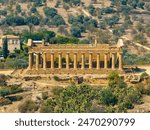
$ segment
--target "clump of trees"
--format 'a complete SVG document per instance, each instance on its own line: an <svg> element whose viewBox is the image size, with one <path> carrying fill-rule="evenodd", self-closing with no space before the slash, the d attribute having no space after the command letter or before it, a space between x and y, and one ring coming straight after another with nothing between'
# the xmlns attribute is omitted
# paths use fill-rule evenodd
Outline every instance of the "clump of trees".
<svg viewBox="0 0 150 130"><path fill-rule="evenodd" d="M114 6L118 6L116 7L121 6L131 6L133 8L139 8L144 9L145 3L144 1L138 0L110 0L112 1L112 5Z"/></svg>
<svg viewBox="0 0 150 130"><path fill-rule="evenodd" d="M28 16L26 19L20 16L8 16L0 21L0 25L5 25L6 24L10 26L16 25L17 26L25 25L29 25L30 23L34 25L39 25L40 21L38 17L33 15L34 16Z"/></svg>
<svg viewBox="0 0 150 130"><path fill-rule="evenodd" d="M137 89L133 87L129 87L124 83L123 79L120 78L117 72L111 72L108 78L109 82L109 84L108 88L103 88L100 92L99 102L106 106L106 108L105 106L107 112L125 112L128 110L126 109L131 109L133 108L135 104L139 104L142 103L141 96L142 98L142 96L141 92Z"/></svg>
<svg viewBox="0 0 150 130"><path fill-rule="evenodd" d="M49 43L52 44L78 44L79 43L79 39L75 37L69 37L57 35L59 36L55 37L54 37L49 40Z"/></svg>
<svg viewBox="0 0 150 130"><path fill-rule="evenodd" d="M46 100L43 104L40 110L40 112L63 112L67 113L78 112L90 112L91 106L92 106L92 102L96 95L95 92L90 86L86 85L82 84L84 85L74 86L75 85L70 86L65 89L62 88L61 90L57 91L55 89L55 96Z"/></svg>
<svg viewBox="0 0 150 130"><path fill-rule="evenodd" d="M42 29L40 30L38 31L40 32L33 32L33 33L26 30L24 31L22 35L22 39L26 41L29 39L36 40L42 40L43 39L47 42L49 42L50 39L54 37L55 37L56 33L55 35L55 32L51 31L49 31L46 29Z"/></svg>
<svg viewBox="0 0 150 130"><path fill-rule="evenodd" d="M44 10L43 8L45 16L47 17L47 21L49 26L53 25L56 26L65 25L65 22L62 16L58 14L57 10L55 8L45 7L44 6Z"/></svg>
<svg viewBox="0 0 150 130"><path fill-rule="evenodd" d="M76 5L74 6L79 5L81 4L81 0L64 0L62 1L72 6L72 5Z"/></svg>
<svg viewBox="0 0 150 130"><path fill-rule="evenodd" d="M68 22L72 25L70 31L71 31L71 35L75 37L81 37L81 33L85 33L87 29L88 30L92 30L90 29L94 30L93 29L98 27L98 23L97 20L89 18L90 17L85 17L84 15L80 15L76 17L71 15L70 17L69 15L69 19Z"/></svg>

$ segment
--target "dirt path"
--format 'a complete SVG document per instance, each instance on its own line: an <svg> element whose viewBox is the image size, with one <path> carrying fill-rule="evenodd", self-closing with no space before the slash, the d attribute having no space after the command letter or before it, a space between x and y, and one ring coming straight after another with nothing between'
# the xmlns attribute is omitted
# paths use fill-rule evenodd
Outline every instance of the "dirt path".
<svg viewBox="0 0 150 130"><path fill-rule="evenodd" d="M131 44L133 44L137 46L147 50L150 51L150 48L139 43L132 42ZM130 41L130 39L126 36L122 36L123 39Z"/></svg>
<svg viewBox="0 0 150 130"><path fill-rule="evenodd" d="M14 70L10 70L0 69L0 74L9 75L11 75Z"/></svg>
<svg viewBox="0 0 150 130"><path fill-rule="evenodd" d="M150 48L145 46L138 43L134 43L133 41L133 44L139 47L146 49L146 50L150 51Z"/></svg>

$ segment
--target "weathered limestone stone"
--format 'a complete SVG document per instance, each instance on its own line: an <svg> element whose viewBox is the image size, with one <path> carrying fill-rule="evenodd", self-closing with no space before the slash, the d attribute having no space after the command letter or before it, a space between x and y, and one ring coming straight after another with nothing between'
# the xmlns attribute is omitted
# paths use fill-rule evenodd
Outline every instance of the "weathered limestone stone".
<svg viewBox="0 0 150 130"><path fill-rule="evenodd" d="M97 73L100 71L107 72L110 70L116 70L121 71L123 70L122 51L122 46L118 46L117 44L112 46L107 44L96 44L96 46L93 46L93 44L50 44L44 43L44 41L41 42L41 44L38 42L29 40L29 43L33 42L32 46L29 46L29 63L28 70L32 70L31 71L27 71L31 74L56 74L67 74L72 73L76 74L77 73L86 74ZM35 64L34 66L34 62L35 60Z"/></svg>

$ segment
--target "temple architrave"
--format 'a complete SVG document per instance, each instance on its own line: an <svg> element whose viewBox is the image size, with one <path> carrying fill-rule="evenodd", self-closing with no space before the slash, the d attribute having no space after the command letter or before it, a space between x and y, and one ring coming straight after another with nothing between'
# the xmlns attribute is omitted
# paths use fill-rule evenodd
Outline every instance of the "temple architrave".
<svg viewBox="0 0 150 130"><path fill-rule="evenodd" d="M114 70L122 71L123 70L122 47L123 44L121 40L115 45L111 46L107 44L97 44L96 42L93 44L47 44L43 41L33 41L30 39L28 40L29 52L29 65L27 71L28 74L98 74L103 73Z"/></svg>

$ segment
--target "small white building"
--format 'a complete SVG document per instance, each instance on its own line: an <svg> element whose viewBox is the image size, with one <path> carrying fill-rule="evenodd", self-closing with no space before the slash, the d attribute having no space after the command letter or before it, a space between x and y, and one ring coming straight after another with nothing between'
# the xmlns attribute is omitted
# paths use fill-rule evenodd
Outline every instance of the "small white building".
<svg viewBox="0 0 150 130"><path fill-rule="evenodd" d="M3 48L3 43L6 37L7 37L8 43L8 49L11 53L12 52L16 49L20 49L20 40L19 36L11 35L2 35L4 36L0 36L0 48Z"/></svg>

